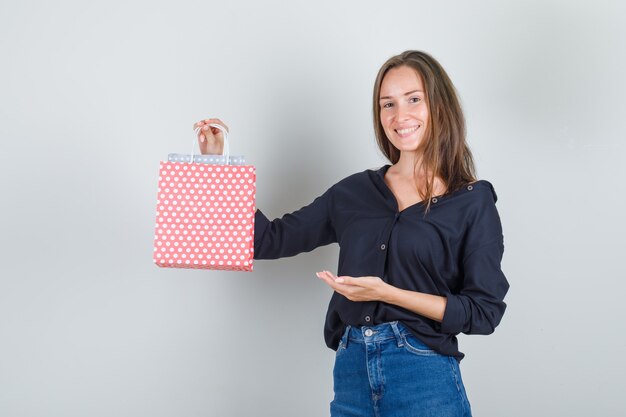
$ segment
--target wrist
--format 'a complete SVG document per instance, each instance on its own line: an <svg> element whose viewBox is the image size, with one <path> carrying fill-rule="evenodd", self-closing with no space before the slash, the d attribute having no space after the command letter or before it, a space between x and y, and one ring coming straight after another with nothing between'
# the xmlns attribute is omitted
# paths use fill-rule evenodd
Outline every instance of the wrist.
<svg viewBox="0 0 626 417"><path fill-rule="evenodd" d="M385 282L383 282L383 288L381 294L381 301L386 303L389 304L395 304L394 302L397 298L397 293L399 289Z"/></svg>

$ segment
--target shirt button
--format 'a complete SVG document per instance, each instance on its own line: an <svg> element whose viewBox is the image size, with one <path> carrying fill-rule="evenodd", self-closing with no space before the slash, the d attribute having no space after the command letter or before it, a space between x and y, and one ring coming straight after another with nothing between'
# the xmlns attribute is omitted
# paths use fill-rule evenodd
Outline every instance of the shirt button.
<svg viewBox="0 0 626 417"><path fill-rule="evenodd" d="M473 186L471 185L470 184L467 188L467 190L471 191L472 189L473 191Z"/></svg>
<svg viewBox="0 0 626 417"><path fill-rule="evenodd" d="M366 337L369 337L373 335L373 331L370 329L366 329L364 333Z"/></svg>
<svg viewBox="0 0 626 417"><path fill-rule="evenodd" d="M365 318L364 318L366 322L370 322L371 321L371 317L368 315L369 316L365 316Z"/></svg>
<svg viewBox="0 0 626 417"><path fill-rule="evenodd" d="M380 246L381 250L385 250L386 249L386 245L384 244L383 244Z"/></svg>
<svg viewBox="0 0 626 417"><path fill-rule="evenodd" d="M432 203L437 203L438 201L438 199L436 198L432 198Z"/></svg>

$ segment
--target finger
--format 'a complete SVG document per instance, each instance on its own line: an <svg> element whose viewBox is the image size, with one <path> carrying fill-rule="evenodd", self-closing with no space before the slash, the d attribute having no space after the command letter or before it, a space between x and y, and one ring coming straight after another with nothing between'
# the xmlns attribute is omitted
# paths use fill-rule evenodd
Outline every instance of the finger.
<svg viewBox="0 0 626 417"><path fill-rule="evenodd" d="M338 283L342 283L351 284L350 278L352 277L342 276L340 277L333 274L332 272L328 271L323 271L328 274L328 276L336 282Z"/></svg>
<svg viewBox="0 0 626 417"><path fill-rule="evenodd" d="M321 271L323 272L318 272L316 275L323 281L327 284L332 288L336 290L338 289L338 287L334 280L325 273L325 271Z"/></svg>
<svg viewBox="0 0 626 417"><path fill-rule="evenodd" d="M219 119L215 118L211 119L205 119L204 122L208 124L218 124L225 128L228 133L229 131L229 129L227 125Z"/></svg>
<svg viewBox="0 0 626 417"><path fill-rule="evenodd" d="M326 271L326 270L322 272L326 278L334 282L336 282L336 279L337 277L329 271Z"/></svg>
<svg viewBox="0 0 626 417"><path fill-rule="evenodd" d="M350 276L339 276L335 278L337 282L341 282L348 285L360 285L363 281Z"/></svg>
<svg viewBox="0 0 626 417"><path fill-rule="evenodd" d="M324 281L329 282L327 283L334 282L325 272L326 271L316 272L317 277Z"/></svg>
<svg viewBox="0 0 626 417"><path fill-rule="evenodd" d="M206 125L205 125L200 129L203 131L209 133L213 136L215 136L219 138L222 133L222 131L218 128L212 126Z"/></svg>
<svg viewBox="0 0 626 417"><path fill-rule="evenodd" d="M346 282L345 277L338 277L336 276L332 273L328 271L325 271L326 275L331 282L337 286L337 284L351 284L348 282Z"/></svg>
<svg viewBox="0 0 626 417"><path fill-rule="evenodd" d="M204 120L201 120L195 123L194 124L194 129L199 128L205 125L205 124Z"/></svg>

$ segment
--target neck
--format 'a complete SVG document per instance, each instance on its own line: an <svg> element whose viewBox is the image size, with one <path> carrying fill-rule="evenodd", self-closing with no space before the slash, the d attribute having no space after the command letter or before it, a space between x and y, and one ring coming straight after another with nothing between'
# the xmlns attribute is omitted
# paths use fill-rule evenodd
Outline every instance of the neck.
<svg viewBox="0 0 626 417"><path fill-rule="evenodd" d="M427 173L422 172L421 167L422 169L423 154L418 154L415 152L401 152L400 157L397 163L393 165L395 174L406 180L413 181L421 193L425 193L427 180L430 180L431 171ZM432 184L434 195L444 195L447 191L447 186L443 180L436 175Z"/></svg>
<svg viewBox="0 0 626 417"><path fill-rule="evenodd" d="M403 177L414 178L416 173L420 171L421 165L421 155L419 155L415 152L401 152L399 160L394 165L396 168L396 172Z"/></svg>

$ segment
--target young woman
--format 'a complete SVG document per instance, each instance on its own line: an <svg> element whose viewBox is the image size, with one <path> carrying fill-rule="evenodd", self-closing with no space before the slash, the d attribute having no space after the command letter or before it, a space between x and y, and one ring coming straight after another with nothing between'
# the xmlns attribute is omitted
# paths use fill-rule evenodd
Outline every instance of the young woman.
<svg viewBox="0 0 626 417"><path fill-rule="evenodd" d="M258 209L255 218L255 259L272 259L295 255L336 241L340 247L338 272L321 271L316 275L335 291L329 304L324 331L327 345L336 351L331 416L470 416L471 412L458 365L464 355L458 349L457 334L491 334L500 321L506 306L503 300L509 286L500 266L504 248L501 224L495 204L497 197L490 182L476 179L472 156L466 143L464 119L454 86L441 66L433 57L421 51L407 51L389 59L381 68L375 82L373 100L374 127L379 148L392 164L352 175L340 181L306 207L270 222ZM209 123L223 123L216 118L195 123L194 128L200 127L199 141L202 153L221 153L224 138Z"/></svg>

